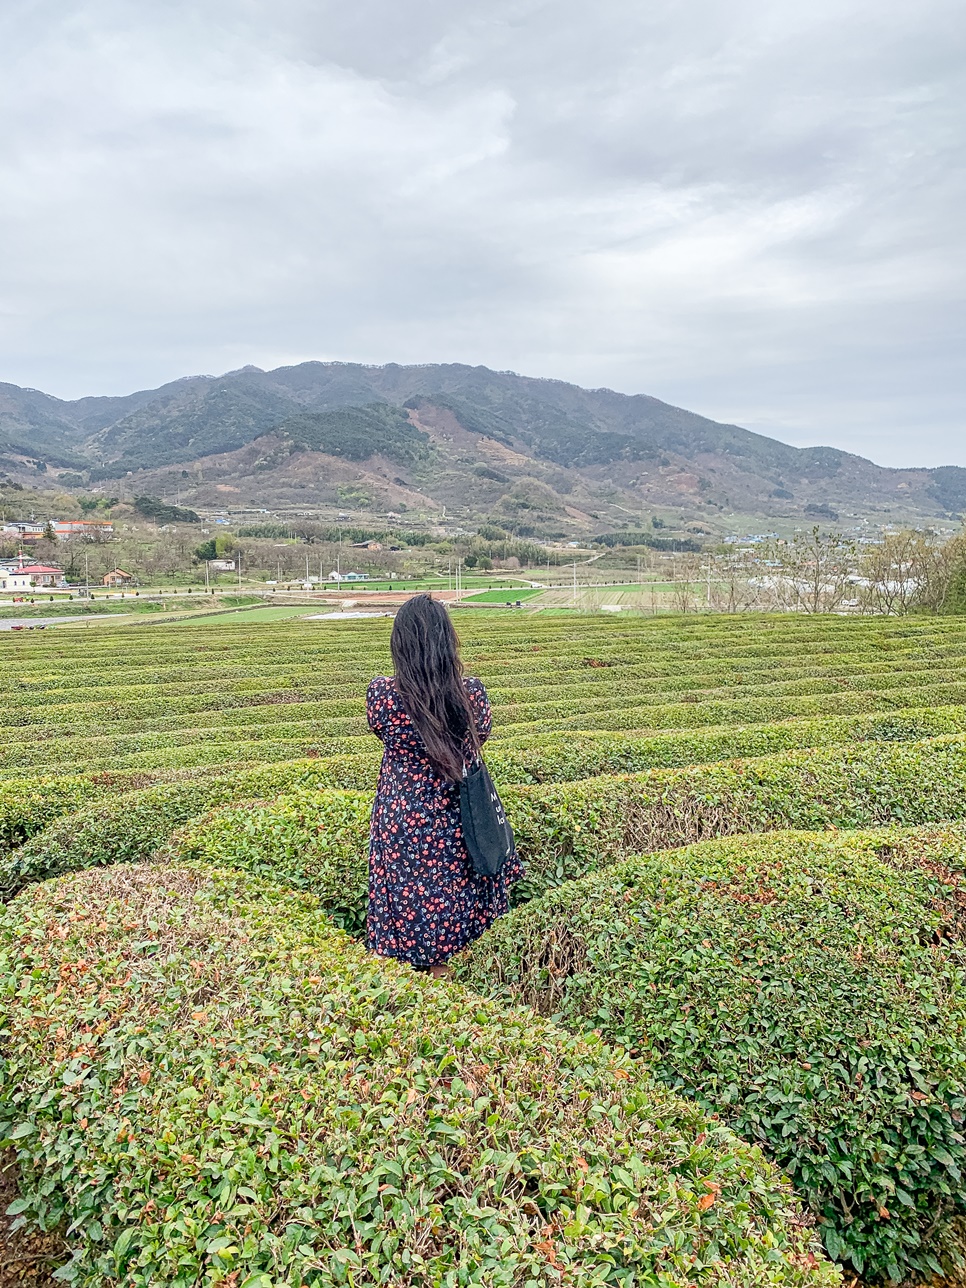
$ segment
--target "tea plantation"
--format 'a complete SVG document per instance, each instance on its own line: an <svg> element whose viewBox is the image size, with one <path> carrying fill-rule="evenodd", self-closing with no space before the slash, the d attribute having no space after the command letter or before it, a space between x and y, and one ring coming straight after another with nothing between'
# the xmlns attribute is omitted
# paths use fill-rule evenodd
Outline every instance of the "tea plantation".
<svg viewBox="0 0 966 1288"><path fill-rule="evenodd" d="M455 962L453 982L438 982L366 953L358 941L365 917L368 819L379 756L363 715L367 681L389 670L388 620L107 626L4 638L0 752L0 1132L20 1167L16 1219L63 1230L71 1256L58 1275L77 1286L226 1284L233 1288L612 1285L834 1285L857 1274L870 1283L929 1281L958 1273L966 1159L966 621L713 616L650 620L465 612L458 619L468 669L485 681L495 708L489 753L527 869L510 914Z"/></svg>

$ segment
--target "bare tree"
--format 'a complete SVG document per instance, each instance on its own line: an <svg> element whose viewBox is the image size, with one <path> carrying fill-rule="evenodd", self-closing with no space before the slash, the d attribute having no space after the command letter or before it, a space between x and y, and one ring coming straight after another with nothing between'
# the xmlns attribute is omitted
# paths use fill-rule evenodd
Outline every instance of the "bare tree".
<svg viewBox="0 0 966 1288"><path fill-rule="evenodd" d="M721 612L736 613L763 606L763 597L760 579L755 576L756 569L750 552L736 550L708 556L706 568L708 579L711 606Z"/></svg>
<svg viewBox="0 0 966 1288"><path fill-rule="evenodd" d="M931 576L935 581L937 568L946 561L937 558L936 542L921 531L885 532L882 539L864 550L859 560L859 600L864 611L875 614L894 615L902 614L922 603Z"/></svg>
<svg viewBox="0 0 966 1288"><path fill-rule="evenodd" d="M686 613L695 609L697 602L695 581L700 577L699 559L693 554L678 556L674 564L675 573L671 598L674 607L678 612Z"/></svg>
<svg viewBox="0 0 966 1288"><path fill-rule="evenodd" d="M798 533L789 541L776 542L767 549L772 575L769 579L779 605L789 610L813 614L837 611L853 594L853 578L855 574L856 554L854 543L835 533L823 533L817 526L807 533Z"/></svg>

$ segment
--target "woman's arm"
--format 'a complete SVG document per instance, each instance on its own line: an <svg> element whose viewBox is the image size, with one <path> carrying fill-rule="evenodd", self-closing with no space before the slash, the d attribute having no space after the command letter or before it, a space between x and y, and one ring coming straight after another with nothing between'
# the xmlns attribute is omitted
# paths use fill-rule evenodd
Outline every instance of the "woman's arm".
<svg viewBox="0 0 966 1288"><path fill-rule="evenodd" d="M480 744L484 743L490 735L492 728L492 709L483 682L473 676L468 682L468 689L470 700L476 719L476 726Z"/></svg>
<svg viewBox="0 0 966 1288"><path fill-rule="evenodd" d="M378 677L371 681L368 687L366 697L366 712L369 728L374 735L383 741L388 723L389 693L389 683L385 677Z"/></svg>

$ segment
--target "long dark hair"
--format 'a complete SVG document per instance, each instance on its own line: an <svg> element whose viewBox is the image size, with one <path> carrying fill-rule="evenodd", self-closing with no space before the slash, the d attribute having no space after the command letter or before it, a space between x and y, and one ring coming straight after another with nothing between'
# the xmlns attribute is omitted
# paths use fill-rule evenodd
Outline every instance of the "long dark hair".
<svg viewBox="0 0 966 1288"><path fill-rule="evenodd" d="M449 780L458 781L463 777L463 745L467 738L475 752L480 744L473 711L466 692L458 638L446 608L426 593L407 600L396 615L390 641L390 647L395 669L395 685L407 712L421 737L431 764Z"/></svg>

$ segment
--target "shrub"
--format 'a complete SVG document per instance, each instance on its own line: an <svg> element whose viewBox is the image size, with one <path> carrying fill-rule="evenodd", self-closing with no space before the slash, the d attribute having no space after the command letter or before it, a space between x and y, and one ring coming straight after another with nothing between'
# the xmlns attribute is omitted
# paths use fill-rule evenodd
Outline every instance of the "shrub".
<svg viewBox="0 0 966 1288"><path fill-rule="evenodd" d="M184 777L98 800L70 814L64 814L17 849L0 858L0 899L9 899L26 884L70 871L147 858L165 844L179 826L223 803L282 791L323 785L330 781L322 761L305 760L253 768L233 775ZM333 798L328 807L339 817L339 807Z"/></svg>
<svg viewBox="0 0 966 1288"><path fill-rule="evenodd" d="M510 894L517 904L607 865L622 855L646 848L668 848L708 837L800 827L866 827L889 822L922 823L966 817L966 738L958 736L905 744L863 744L622 777L601 777L576 783L506 788L502 794L527 872ZM345 816L347 793L309 790L267 802L236 801L193 820L171 840L173 856L244 868L319 893L331 915L348 928L361 924L367 893L367 834ZM357 794L352 807L360 820L371 806L372 794Z"/></svg>
<svg viewBox="0 0 966 1288"><path fill-rule="evenodd" d="M164 854L168 858L243 869L250 873L317 896L334 922L341 927L358 933L364 925L368 891L368 847L372 794L328 790L321 792L305 791L278 797L270 802L248 801L223 807L190 823L174 835Z"/></svg>
<svg viewBox="0 0 966 1288"><path fill-rule="evenodd" d="M619 777L602 777L575 783L514 788L505 798L529 873L518 894L528 898L573 877L580 877L623 853L679 846L711 837L791 828L866 827L892 822L915 824L966 817L966 736L956 735L905 743L862 743Z"/></svg>
<svg viewBox="0 0 966 1288"><path fill-rule="evenodd" d="M872 1280L938 1273L943 1242L929 1237L965 1208L962 1175L966 1160L962 1124L966 1101L966 1013L964 928L966 828L935 832L795 833L720 841L627 860L558 890L512 913L455 962L457 978L477 990L510 996L578 1031L591 1028L639 1053L662 1082L722 1114L741 1135L762 1143L791 1178L818 1220L828 1252Z"/></svg>
<svg viewBox="0 0 966 1288"><path fill-rule="evenodd" d="M23 1175L21 1211L45 1225L66 1224L73 1255L66 1277L78 1288L231 1283L244 1287L480 1285L495 1288L703 1283L834 1288L835 1270L817 1257L789 1189L757 1151L641 1075L628 1057L534 1019L371 956L326 924L316 902L232 873L118 867L32 888L0 917L0 985L7 1014L0 1136L14 1142Z"/></svg>

